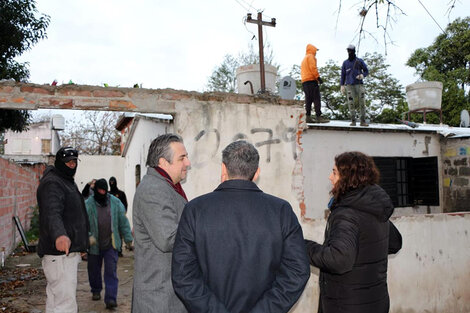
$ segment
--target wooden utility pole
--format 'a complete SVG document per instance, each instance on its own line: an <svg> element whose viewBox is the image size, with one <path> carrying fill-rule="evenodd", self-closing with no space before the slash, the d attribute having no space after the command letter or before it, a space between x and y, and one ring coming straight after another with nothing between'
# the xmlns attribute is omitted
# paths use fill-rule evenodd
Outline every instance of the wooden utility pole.
<svg viewBox="0 0 470 313"><path fill-rule="evenodd" d="M259 52L260 71L261 87L261 93L266 93L265 80L264 56L263 36L262 27L264 25L268 26L275 27L276 23L276 19L274 18L271 19L271 22L262 21L262 13L258 12L256 21L252 19L252 17L251 13L247 13L247 20L245 20L249 23L253 23L258 25L258 30Z"/></svg>

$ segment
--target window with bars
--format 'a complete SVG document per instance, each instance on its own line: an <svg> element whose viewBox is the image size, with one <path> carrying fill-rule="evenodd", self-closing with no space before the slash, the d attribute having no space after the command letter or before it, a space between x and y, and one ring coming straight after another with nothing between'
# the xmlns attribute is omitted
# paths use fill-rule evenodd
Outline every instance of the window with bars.
<svg viewBox="0 0 470 313"><path fill-rule="evenodd" d="M438 162L437 157L414 158L408 157L373 157L374 160L380 172L380 186L388 193L396 207L403 207L421 205L439 205Z"/></svg>

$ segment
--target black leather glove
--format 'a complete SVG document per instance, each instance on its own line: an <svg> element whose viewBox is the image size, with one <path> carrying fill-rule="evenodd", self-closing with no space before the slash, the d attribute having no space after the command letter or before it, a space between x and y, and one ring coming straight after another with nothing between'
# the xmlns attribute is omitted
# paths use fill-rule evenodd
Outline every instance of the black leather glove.
<svg viewBox="0 0 470 313"><path fill-rule="evenodd" d="M323 81L321 77L318 78L318 83L321 84L323 84Z"/></svg>

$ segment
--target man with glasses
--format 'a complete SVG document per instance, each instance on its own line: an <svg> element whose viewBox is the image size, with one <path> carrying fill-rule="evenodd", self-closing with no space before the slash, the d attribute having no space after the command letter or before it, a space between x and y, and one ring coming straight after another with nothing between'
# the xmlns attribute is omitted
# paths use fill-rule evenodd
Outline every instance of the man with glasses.
<svg viewBox="0 0 470 313"><path fill-rule="evenodd" d="M46 291L47 296L46 305L46 312L52 312L73 313L78 311L76 297L78 265L81 260L80 252L86 252L89 245L88 238L89 226L87 214L83 198L74 181L74 177L77 167L78 151L70 147L62 147L57 152L54 166L48 166L44 172L37 190L37 198L39 209L39 235L38 254L42 259L42 265L47 282Z"/></svg>

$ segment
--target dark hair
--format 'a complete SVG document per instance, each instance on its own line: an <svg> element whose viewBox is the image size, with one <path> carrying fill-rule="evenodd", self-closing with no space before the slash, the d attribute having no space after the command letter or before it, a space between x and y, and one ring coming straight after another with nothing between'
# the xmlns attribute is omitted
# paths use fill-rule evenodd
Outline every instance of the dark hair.
<svg viewBox="0 0 470 313"><path fill-rule="evenodd" d="M369 185L378 184L380 175L378 170L372 158L364 153L355 151L353 152L346 152L336 156L335 159L335 164L337 168L339 176L339 179L333 187L331 193L337 200L348 191Z"/></svg>
<svg viewBox="0 0 470 313"><path fill-rule="evenodd" d="M149 148L146 165L150 167L158 167L159 159L163 157L166 160L171 163L173 156L173 151L170 147L171 142L178 142L183 143L183 139L178 135L170 133L168 134L164 134L159 136L153 140Z"/></svg>
<svg viewBox="0 0 470 313"><path fill-rule="evenodd" d="M259 155L257 149L251 144L243 140L239 140L231 143L222 151L222 161L226 166L229 177L232 178L248 180L252 180L259 166Z"/></svg>

